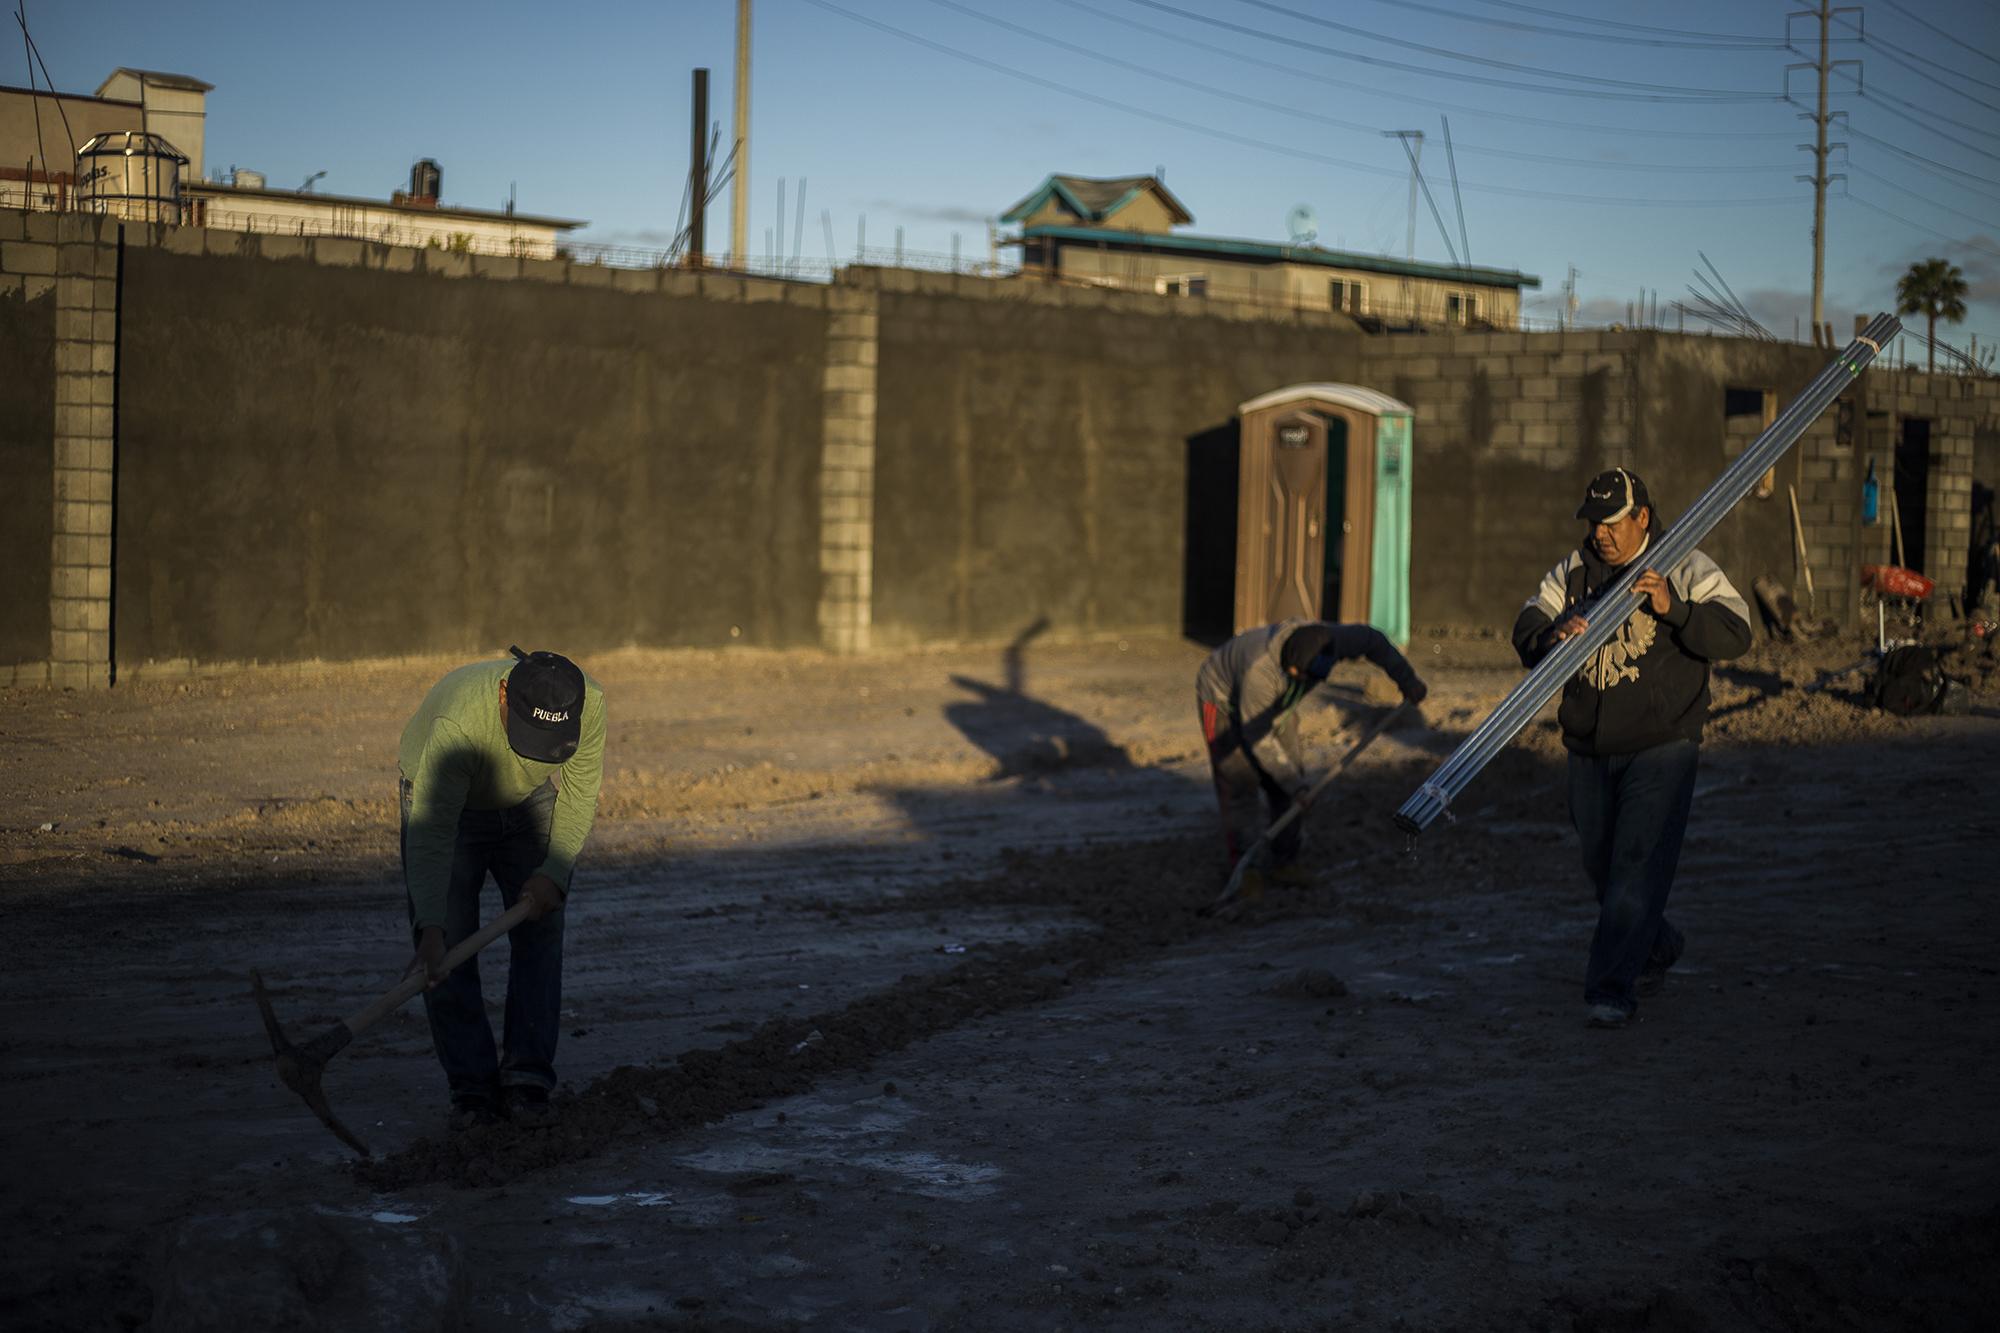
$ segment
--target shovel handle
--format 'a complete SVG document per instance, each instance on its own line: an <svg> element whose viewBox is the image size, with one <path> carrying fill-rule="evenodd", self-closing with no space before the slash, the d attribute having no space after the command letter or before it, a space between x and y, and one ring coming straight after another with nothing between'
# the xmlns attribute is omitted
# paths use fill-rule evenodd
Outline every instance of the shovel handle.
<svg viewBox="0 0 2000 1333"><path fill-rule="evenodd" d="M534 904L524 895L514 906L448 951L442 961L442 970L446 975L526 919ZM374 1001L345 1020L345 1025L352 1036L357 1036L425 989L426 979L420 974L402 981Z"/></svg>

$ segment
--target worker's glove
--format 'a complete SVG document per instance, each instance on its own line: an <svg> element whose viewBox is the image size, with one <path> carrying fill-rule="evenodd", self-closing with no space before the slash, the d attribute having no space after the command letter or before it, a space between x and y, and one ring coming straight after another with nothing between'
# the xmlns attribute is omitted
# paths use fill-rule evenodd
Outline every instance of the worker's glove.
<svg viewBox="0 0 2000 1333"><path fill-rule="evenodd" d="M1428 688L1421 678L1413 678L1407 687L1403 691L1403 698L1405 703L1413 706L1421 704L1428 695Z"/></svg>

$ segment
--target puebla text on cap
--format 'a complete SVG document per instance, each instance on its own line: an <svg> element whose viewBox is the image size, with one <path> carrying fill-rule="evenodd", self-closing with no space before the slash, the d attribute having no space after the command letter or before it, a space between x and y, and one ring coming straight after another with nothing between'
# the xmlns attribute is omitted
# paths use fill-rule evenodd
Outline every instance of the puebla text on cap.
<svg viewBox="0 0 2000 1333"><path fill-rule="evenodd" d="M577 750L586 685L582 671L567 658L549 651L525 652L516 645L509 648L516 661L508 676L506 731L510 747L524 758L547 763L563 763Z"/></svg>

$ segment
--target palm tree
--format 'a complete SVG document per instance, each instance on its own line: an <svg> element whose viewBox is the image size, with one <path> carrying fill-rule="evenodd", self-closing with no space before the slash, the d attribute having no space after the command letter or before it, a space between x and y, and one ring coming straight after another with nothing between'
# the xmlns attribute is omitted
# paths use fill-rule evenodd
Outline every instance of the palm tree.
<svg viewBox="0 0 2000 1333"><path fill-rule="evenodd" d="M1966 315L1965 298L1969 290L1960 268L1941 258L1931 258L1911 265L1897 283L1898 315L1925 314L1928 320L1929 348L1929 371L1935 371L1935 323L1941 317L1953 323L1962 322Z"/></svg>

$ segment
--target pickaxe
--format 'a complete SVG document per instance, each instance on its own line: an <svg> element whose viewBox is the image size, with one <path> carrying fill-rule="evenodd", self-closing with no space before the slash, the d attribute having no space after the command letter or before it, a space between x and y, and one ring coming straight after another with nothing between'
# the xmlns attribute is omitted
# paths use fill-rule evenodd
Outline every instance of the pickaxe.
<svg viewBox="0 0 2000 1333"><path fill-rule="evenodd" d="M1264 848L1276 839L1358 755L1413 707L1409 702L1398 705L1380 718L1354 743L1330 769L1309 787L1303 799L1295 802L1263 832L1259 838L1238 860L1223 891L1216 900L1199 910L1199 915L1208 916L1220 912L1237 899L1244 877Z"/></svg>
<svg viewBox="0 0 2000 1333"><path fill-rule="evenodd" d="M407 978L354 1014L300 1046L287 1040L276 1018L260 974L253 970L254 994L275 1053L278 1076L285 1086L297 1094L335 1136L365 1157L371 1155L368 1147L339 1121L328 1106L320 1083L327 1063L366 1030L425 989L425 979L421 972ZM525 895L509 910L447 952L441 963L442 973L447 974L527 918L533 904Z"/></svg>

